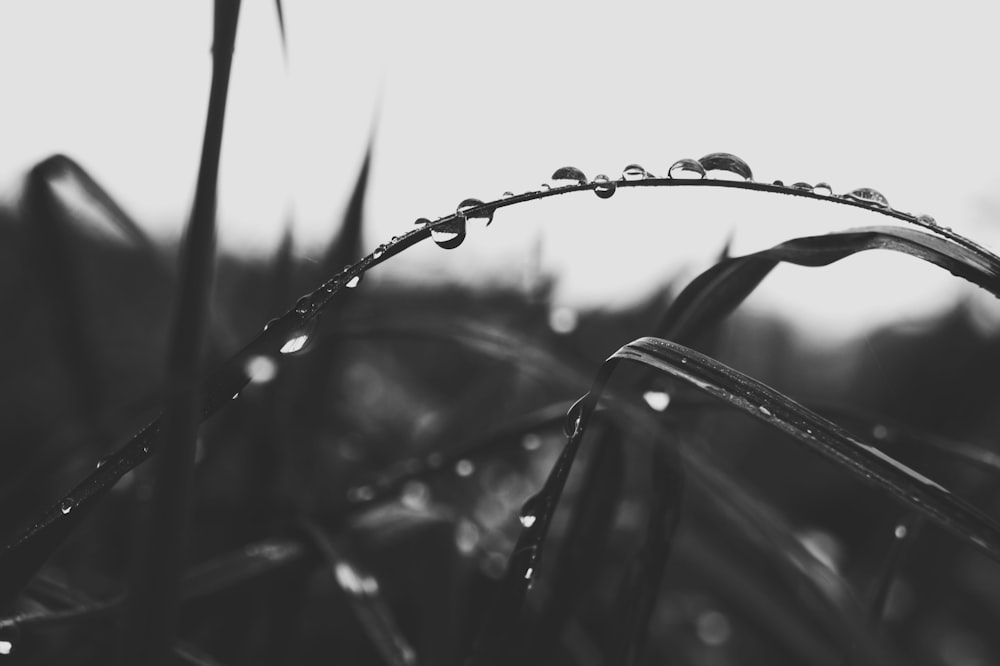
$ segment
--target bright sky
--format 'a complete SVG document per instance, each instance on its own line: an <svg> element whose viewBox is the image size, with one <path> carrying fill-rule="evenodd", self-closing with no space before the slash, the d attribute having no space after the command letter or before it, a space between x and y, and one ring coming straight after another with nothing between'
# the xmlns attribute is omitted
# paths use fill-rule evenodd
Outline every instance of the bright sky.
<svg viewBox="0 0 1000 666"><path fill-rule="evenodd" d="M282 59L273 1L244 0L227 119L220 193L220 236L224 247L269 253L293 214L300 252L312 257L333 233L361 159L380 92L382 100L367 213L371 247L410 227L414 218L445 215L464 197L493 198L505 190L533 189L564 164L615 177L632 161L661 176L675 159L726 150L747 159L758 180L829 181L836 192L875 186L898 208L927 214L994 247L1000 247L1000 89L994 83L1000 56L996 12L988 2L759 2L613 3L517 1L497 3L426 1L342 3L285 0L289 66ZM209 2L138 3L130 0L41 0L0 5L0 193L12 194L27 167L57 150L77 159L158 236L175 237L190 206L207 101L210 70L211 6ZM806 233L880 223L885 219L830 205L747 192L669 189L621 192L606 202L586 192L503 210L489 229L478 229L461 248L447 253L427 243L384 267L383 274L521 282L531 279L539 247L544 269L561 275L558 298L569 305L628 304L686 265L689 272L717 253L732 229L739 254ZM798 316L806 328L844 334L889 317L922 315L954 296L955 280L912 259L873 252L829 269L779 269L756 302Z"/></svg>

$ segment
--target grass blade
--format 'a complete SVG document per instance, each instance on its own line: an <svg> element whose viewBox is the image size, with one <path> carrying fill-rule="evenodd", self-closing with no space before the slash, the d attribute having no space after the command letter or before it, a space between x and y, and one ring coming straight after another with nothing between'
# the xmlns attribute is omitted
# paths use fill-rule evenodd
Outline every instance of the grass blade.
<svg viewBox="0 0 1000 666"><path fill-rule="evenodd" d="M838 426L767 386L715 360L670 341L646 337L624 346L608 359L599 376L601 383L618 362L625 360L637 362L662 371L722 401L785 433L801 444L839 465L866 482L879 488L982 551L994 560L1000 561L1000 530L992 520L931 479L900 463Z"/></svg>
<svg viewBox="0 0 1000 666"><path fill-rule="evenodd" d="M610 421L596 444L579 491L565 539L561 545L559 555L553 568L547 603L533 625L532 637L522 658L532 663L545 664L551 662L552 653L563 630L578 609L580 603L590 591L599 570L623 488L624 478L624 454L622 441L624 434L614 421Z"/></svg>
<svg viewBox="0 0 1000 666"><path fill-rule="evenodd" d="M819 236L798 238L759 252L723 261L704 272L686 287L667 311L656 330L659 336L683 342L691 339L728 314L740 304L781 261L804 266L825 266L862 251L884 249L905 253L932 263L991 292L1000 298L1000 259L975 252L954 242L914 229L890 227L871 227Z"/></svg>
<svg viewBox="0 0 1000 666"><path fill-rule="evenodd" d="M216 0L212 82L205 133L192 213L185 235L182 257L181 280L168 361L167 409L163 436L166 444L158 462L151 510L135 563L130 594L132 609L122 633L120 664L151 664L164 662L173 642L176 607L178 603L176 581L187 537L199 409L198 381L214 262L217 185L227 96L240 6L239 0Z"/></svg>
<svg viewBox="0 0 1000 666"><path fill-rule="evenodd" d="M346 265L354 263L363 254L362 245L362 237L364 222L364 209L375 138L373 130L368 142L363 160L339 230L328 246L323 264L328 272L336 272Z"/></svg>
<svg viewBox="0 0 1000 666"><path fill-rule="evenodd" d="M381 596L379 583L375 577L358 564L356 558L348 557L343 544L336 544L316 525L305 521L303 527L327 562L338 588L371 641L372 645L386 663L392 666L414 666L417 662L416 654L409 642L398 630L391 611Z"/></svg>

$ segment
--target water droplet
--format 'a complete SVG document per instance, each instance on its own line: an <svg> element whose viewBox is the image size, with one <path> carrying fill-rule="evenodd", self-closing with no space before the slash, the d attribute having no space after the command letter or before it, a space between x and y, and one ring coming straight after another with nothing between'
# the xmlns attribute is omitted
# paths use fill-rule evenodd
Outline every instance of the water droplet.
<svg viewBox="0 0 1000 666"><path fill-rule="evenodd" d="M706 175L705 169L700 162L687 158L683 158L673 163L668 171L668 178L675 179L703 179Z"/></svg>
<svg viewBox="0 0 1000 666"><path fill-rule="evenodd" d="M758 406L758 411L763 415L767 417L771 417L772 416L772 412L766 407L762 405Z"/></svg>
<svg viewBox="0 0 1000 666"><path fill-rule="evenodd" d="M808 191L812 191L813 187L809 183L803 182L797 182L792 185L793 189Z"/></svg>
<svg viewBox="0 0 1000 666"><path fill-rule="evenodd" d="M522 506L519 513L519 521L524 528L530 528L535 525L540 515L544 513L544 505L543 492L533 495L526 500Z"/></svg>
<svg viewBox="0 0 1000 666"><path fill-rule="evenodd" d="M532 567L528 567L525 572L524 576L525 580L531 580L534 572L534 570Z"/></svg>
<svg viewBox="0 0 1000 666"><path fill-rule="evenodd" d="M13 649L13 644L11 641L3 639L5 640L0 640L0 655L10 655Z"/></svg>
<svg viewBox="0 0 1000 666"><path fill-rule="evenodd" d="M459 217L431 228L431 238L437 245L443 249L454 249L461 245L466 236L466 219L463 217Z"/></svg>
<svg viewBox="0 0 1000 666"><path fill-rule="evenodd" d="M823 196L832 196L832 188L830 184L825 182L818 182L813 188L813 193Z"/></svg>
<svg viewBox="0 0 1000 666"><path fill-rule="evenodd" d="M306 314L313 309L313 301L310 294L302 297L297 301L294 309L297 314Z"/></svg>
<svg viewBox="0 0 1000 666"><path fill-rule="evenodd" d="M920 223L928 226L937 227L938 225L934 217L929 215L923 214L917 217L917 221Z"/></svg>
<svg viewBox="0 0 1000 666"><path fill-rule="evenodd" d="M514 193L511 191L506 191L502 193L502 198L510 198L514 196Z"/></svg>
<svg viewBox="0 0 1000 666"><path fill-rule="evenodd" d="M647 171L641 165L635 164L629 164L622 170L622 179L628 181L636 181L645 179L647 176Z"/></svg>
<svg viewBox="0 0 1000 666"><path fill-rule="evenodd" d="M903 539L907 537L908 530L905 524L900 524L895 527L894 532L894 536L898 539Z"/></svg>
<svg viewBox="0 0 1000 666"><path fill-rule="evenodd" d="M577 313L573 308L562 306L552 308L549 314L549 327L556 333L563 335L571 333L577 328L579 322L579 318Z"/></svg>
<svg viewBox="0 0 1000 666"><path fill-rule="evenodd" d="M277 374L278 369L277 364L274 360L267 356L261 355L257 355L248 359L244 367L244 372L253 384L263 384L272 381Z"/></svg>
<svg viewBox="0 0 1000 666"><path fill-rule="evenodd" d="M583 414L583 406L585 401L589 396L589 392L577 400L570 408L567 413L564 425L564 431L567 437L572 437L575 433L581 422Z"/></svg>
<svg viewBox="0 0 1000 666"><path fill-rule="evenodd" d="M427 218L421 217L414 220L414 226L423 226L428 225L432 222ZM397 241L399 237L393 236L391 240L393 242Z"/></svg>
<svg viewBox="0 0 1000 666"><path fill-rule="evenodd" d="M96 469L99 469L103 467L108 462L109 458L110 457L104 457L99 460L96 465Z"/></svg>
<svg viewBox="0 0 1000 666"><path fill-rule="evenodd" d="M776 186L783 187L784 187L784 182L781 180L774 180L772 184Z"/></svg>
<svg viewBox="0 0 1000 666"><path fill-rule="evenodd" d="M455 473L461 477L470 477L475 471L475 466L473 462L467 459L461 459L455 465Z"/></svg>
<svg viewBox="0 0 1000 666"><path fill-rule="evenodd" d="M147 455L150 451L150 445L146 444L142 446L142 452Z"/></svg>
<svg viewBox="0 0 1000 666"><path fill-rule="evenodd" d="M361 282L363 274L359 273L348 280L345 284L346 287L352 289L357 287Z"/></svg>
<svg viewBox="0 0 1000 666"><path fill-rule="evenodd" d="M885 208L889 208L889 203L885 196L879 192L871 188L857 188L843 196L869 204L876 207Z"/></svg>
<svg viewBox="0 0 1000 666"><path fill-rule="evenodd" d="M529 451L534 451L539 449L542 444L542 437L535 433L529 433L523 436L521 445L524 450Z"/></svg>
<svg viewBox="0 0 1000 666"><path fill-rule="evenodd" d="M730 639L732 631L730 623L725 614L715 610L709 610L699 614L695 622L696 632L700 640L707 646L715 647L723 645Z"/></svg>
<svg viewBox="0 0 1000 666"><path fill-rule="evenodd" d="M375 495L374 489L368 485L363 485L349 490L347 494L348 500L352 502L360 502L369 501L373 499Z"/></svg>
<svg viewBox="0 0 1000 666"><path fill-rule="evenodd" d="M74 506L74 501L70 498L62 500L59 506L60 510L63 515L69 514L73 510Z"/></svg>
<svg viewBox="0 0 1000 666"><path fill-rule="evenodd" d="M570 166L557 169L550 178L559 186L571 186L583 184L587 183L587 178L581 170L575 167Z"/></svg>
<svg viewBox="0 0 1000 666"><path fill-rule="evenodd" d="M372 255L373 259L378 259L382 257L385 251L385 245L379 245L374 251Z"/></svg>
<svg viewBox="0 0 1000 666"><path fill-rule="evenodd" d="M614 195L616 188L616 183L610 180L608 176L604 174L600 174L593 179L595 185L594 192L600 198L607 199Z"/></svg>
<svg viewBox="0 0 1000 666"><path fill-rule="evenodd" d="M665 391L655 390L650 390L643 393L643 399L651 409L658 412L662 412L666 410L670 404L671 398L669 393Z"/></svg>
<svg viewBox="0 0 1000 666"><path fill-rule="evenodd" d="M541 183L539 191L547 191L551 190L551 186L546 183Z"/></svg>
<svg viewBox="0 0 1000 666"><path fill-rule="evenodd" d="M706 172L721 172L737 175L741 180L749 181L753 179L752 171L747 163L740 158L732 154L723 152L707 154L698 161Z"/></svg>

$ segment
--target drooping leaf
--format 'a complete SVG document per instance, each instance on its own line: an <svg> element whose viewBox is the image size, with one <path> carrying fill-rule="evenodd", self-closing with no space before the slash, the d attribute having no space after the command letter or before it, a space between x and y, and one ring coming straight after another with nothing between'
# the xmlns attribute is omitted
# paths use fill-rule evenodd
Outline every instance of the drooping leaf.
<svg viewBox="0 0 1000 666"><path fill-rule="evenodd" d="M825 266L862 251L880 249L897 251L925 260L1000 296L1000 258L975 252L954 242L914 229L890 227L870 227L818 236L798 238L759 252L722 261L705 271L688 285L671 305L656 330L658 336L681 342L692 339L735 309L779 263L784 262L805 266Z"/></svg>

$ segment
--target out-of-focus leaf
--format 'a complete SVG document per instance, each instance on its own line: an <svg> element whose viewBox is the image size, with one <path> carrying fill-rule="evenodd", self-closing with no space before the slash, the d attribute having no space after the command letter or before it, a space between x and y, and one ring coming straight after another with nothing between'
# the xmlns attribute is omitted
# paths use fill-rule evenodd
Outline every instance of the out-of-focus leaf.
<svg viewBox="0 0 1000 666"><path fill-rule="evenodd" d="M692 339L736 308L781 261L804 266L824 266L865 250L884 249L905 253L932 263L993 293L1000 297L1000 258L974 251L951 241L914 229L890 227L872 227L792 240L762 251L722 261L704 272L687 286L671 305L656 330L658 336L682 342Z"/></svg>

